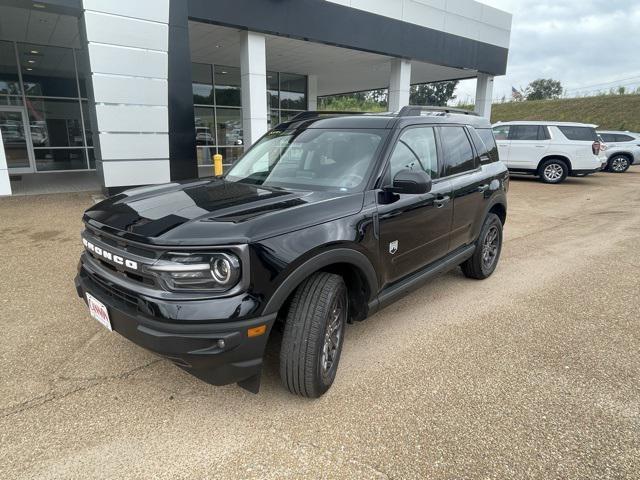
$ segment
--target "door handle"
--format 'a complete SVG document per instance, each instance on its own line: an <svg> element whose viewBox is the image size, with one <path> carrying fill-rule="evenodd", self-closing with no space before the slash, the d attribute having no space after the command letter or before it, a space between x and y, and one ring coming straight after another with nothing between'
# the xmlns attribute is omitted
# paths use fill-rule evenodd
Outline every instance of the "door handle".
<svg viewBox="0 0 640 480"><path fill-rule="evenodd" d="M478 190L480 192L487 192L485 191L489 190L490 186L489 184L479 185Z"/></svg>
<svg viewBox="0 0 640 480"><path fill-rule="evenodd" d="M545 148L545 146L543 145L537 145L534 147L539 148Z"/></svg>
<svg viewBox="0 0 640 480"><path fill-rule="evenodd" d="M436 207L437 208L442 208L448 204L450 200L450 197L448 196L443 196L445 197L441 197L434 200L434 204Z"/></svg>

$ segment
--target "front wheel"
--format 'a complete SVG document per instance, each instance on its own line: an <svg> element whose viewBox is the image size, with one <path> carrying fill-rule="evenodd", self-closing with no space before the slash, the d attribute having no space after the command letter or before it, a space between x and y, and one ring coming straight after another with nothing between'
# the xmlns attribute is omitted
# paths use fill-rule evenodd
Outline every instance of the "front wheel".
<svg viewBox="0 0 640 480"><path fill-rule="evenodd" d="M569 171L566 163L561 160L555 159L548 159L541 164L539 168L539 176L544 183L555 184L563 182L568 175Z"/></svg>
<svg viewBox="0 0 640 480"><path fill-rule="evenodd" d="M616 173L624 173L629 169L630 165L630 161L626 156L622 155L617 155L610 159L609 164L609 171Z"/></svg>
<svg viewBox="0 0 640 480"><path fill-rule="evenodd" d="M318 398L329 389L335 378L343 343L344 332L348 309L347 291L343 279L338 275L322 272L313 275L303 282L294 295L288 311L280 354L280 373L283 384L291 393L310 398Z"/></svg>
<svg viewBox="0 0 640 480"><path fill-rule="evenodd" d="M466 277L480 280L488 278L495 270L497 266L501 252L503 232L502 223L497 215L490 213L485 220L480 235L476 244L476 249L472 257L460 265L463 273Z"/></svg>

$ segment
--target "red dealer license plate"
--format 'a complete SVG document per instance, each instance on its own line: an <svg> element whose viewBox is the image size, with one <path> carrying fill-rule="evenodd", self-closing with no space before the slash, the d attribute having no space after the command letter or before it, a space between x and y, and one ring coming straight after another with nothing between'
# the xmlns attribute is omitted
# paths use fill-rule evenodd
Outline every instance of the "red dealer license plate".
<svg viewBox="0 0 640 480"><path fill-rule="evenodd" d="M99 301L90 294L86 292L87 301L91 316L99 322L110 331L112 331L112 328L108 312L106 307L103 303Z"/></svg>

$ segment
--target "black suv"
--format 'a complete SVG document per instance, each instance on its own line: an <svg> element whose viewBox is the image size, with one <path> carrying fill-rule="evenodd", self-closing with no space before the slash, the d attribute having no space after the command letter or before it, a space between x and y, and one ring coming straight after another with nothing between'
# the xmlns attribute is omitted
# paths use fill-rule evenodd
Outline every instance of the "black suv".
<svg viewBox="0 0 640 480"><path fill-rule="evenodd" d="M267 338L275 324L284 330L279 356L282 381L292 393L317 398L330 388L336 374L347 323L363 320L435 275L460 265L467 278L483 279L494 273L500 254L507 207L508 173L498 156L489 120L474 115L407 106L398 114L364 115L306 112L270 131L246 152L223 177L131 189L106 200L85 211L82 239L85 248L75 282L79 296L86 301L93 317L132 341L163 356L205 381L218 385L234 383L257 393Z"/></svg>

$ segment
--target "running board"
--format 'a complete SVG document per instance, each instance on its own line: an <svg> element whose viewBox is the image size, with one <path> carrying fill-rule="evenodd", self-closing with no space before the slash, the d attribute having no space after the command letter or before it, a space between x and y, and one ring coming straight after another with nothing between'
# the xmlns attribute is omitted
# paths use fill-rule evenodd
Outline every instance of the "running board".
<svg viewBox="0 0 640 480"><path fill-rule="evenodd" d="M382 309L409 293L418 288L428 280L440 274L448 271L456 267L468 259L474 254L476 245L469 245L460 248L440 260L437 261L421 270L386 288L380 293L376 299L369 303L369 315L373 314L377 311Z"/></svg>

